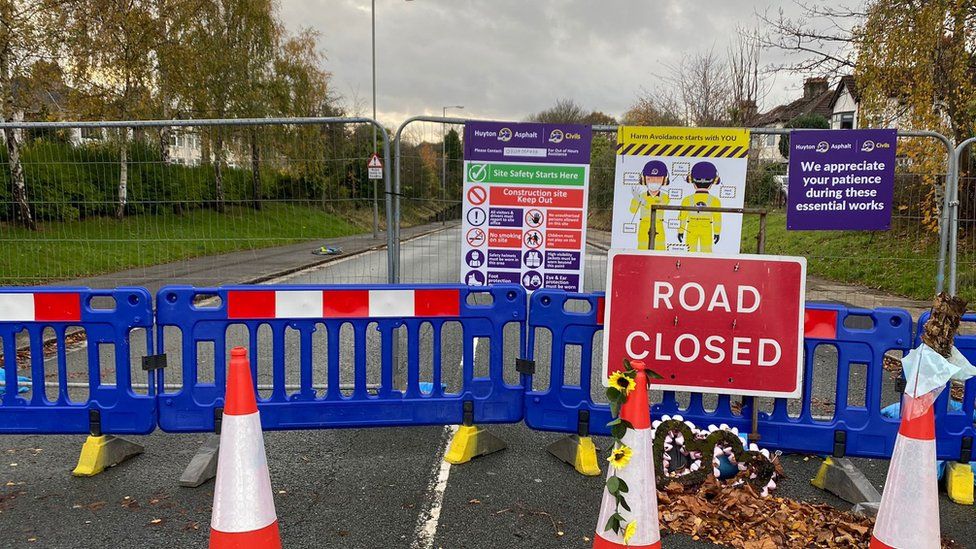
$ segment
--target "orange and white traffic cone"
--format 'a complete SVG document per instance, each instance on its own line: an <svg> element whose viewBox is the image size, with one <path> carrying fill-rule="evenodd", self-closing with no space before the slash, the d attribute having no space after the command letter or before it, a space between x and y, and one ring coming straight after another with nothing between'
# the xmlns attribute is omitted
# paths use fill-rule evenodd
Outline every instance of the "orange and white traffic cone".
<svg viewBox="0 0 976 549"><path fill-rule="evenodd" d="M210 549L277 549L281 547L279 530L273 498L259 414L246 350L240 346L232 349L227 383L211 523Z"/></svg>
<svg viewBox="0 0 976 549"><path fill-rule="evenodd" d="M636 386L627 397L620 411L620 418L630 423L632 428L627 430L621 442L633 452L629 462L622 467L609 466L608 479L616 475L627 484L626 500L631 511L617 506L616 498L605 487L593 548L598 549L636 548L641 549L661 549L658 515L658 506L652 447L653 443L646 375L643 362L632 362L632 366L638 371L635 378ZM618 512L623 517L621 535L611 530L604 530L611 517ZM631 530L629 539L625 539L628 525Z"/></svg>
<svg viewBox="0 0 976 549"><path fill-rule="evenodd" d="M892 456L876 521L870 544L870 549L939 549L941 545L936 457L935 422L933 403L935 395L931 393L915 398L905 393L902 404L902 419Z"/></svg>

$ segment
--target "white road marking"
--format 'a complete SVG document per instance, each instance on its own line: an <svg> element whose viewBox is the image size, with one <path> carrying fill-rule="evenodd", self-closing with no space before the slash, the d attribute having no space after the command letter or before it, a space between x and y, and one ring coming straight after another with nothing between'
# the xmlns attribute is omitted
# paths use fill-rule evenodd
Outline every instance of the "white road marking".
<svg viewBox="0 0 976 549"><path fill-rule="evenodd" d="M435 467L436 471L436 477L432 472L427 491L427 500L425 505L418 516L418 522L410 549L433 549L442 507L444 494L446 490L451 467L451 464L444 459L452 438L458 429L458 425L449 425L444 428L441 443L437 452L438 461Z"/></svg>
<svg viewBox="0 0 976 549"><path fill-rule="evenodd" d="M445 492L447 487L451 466L445 459L451 440L458 429L458 425L449 425L444 428L441 441L436 454L438 460L434 465L430 475L425 505L419 514L413 541L409 549L433 549ZM476 358L478 338L474 338L472 358ZM463 371L463 355L459 366Z"/></svg>

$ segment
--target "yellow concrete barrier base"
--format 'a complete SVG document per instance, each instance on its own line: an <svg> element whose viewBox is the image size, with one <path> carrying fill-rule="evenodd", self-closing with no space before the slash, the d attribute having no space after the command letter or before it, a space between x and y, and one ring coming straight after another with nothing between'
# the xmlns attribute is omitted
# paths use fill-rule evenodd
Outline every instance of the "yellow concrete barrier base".
<svg viewBox="0 0 976 549"><path fill-rule="evenodd" d="M945 474L946 488L949 498L955 503L963 505L974 505L974 474L969 463L947 462L946 470Z"/></svg>
<svg viewBox="0 0 976 549"><path fill-rule="evenodd" d="M597 460L597 449L594 444L591 437L586 437L580 437L574 463L574 468L581 474L587 476L597 476L602 473Z"/></svg>
<svg viewBox="0 0 976 549"><path fill-rule="evenodd" d="M476 457L496 452L507 448L507 444L503 441L483 428L472 425L468 426L463 425L458 428L451 442L444 461L454 464L465 463Z"/></svg>
<svg viewBox="0 0 976 549"><path fill-rule="evenodd" d="M100 436L89 436L83 445L78 463L72 474L79 477L88 477L93 476L134 456L143 453L144 449L141 445L110 435L102 435Z"/></svg>
<svg viewBox="0 0 976 549"><path fill-rule="evenodd" d="M820 489L825 489L826 477L827 471L832 464L832 458L828 456L825 458L817 472L816 476L811 481L812 485Z"/></svg>

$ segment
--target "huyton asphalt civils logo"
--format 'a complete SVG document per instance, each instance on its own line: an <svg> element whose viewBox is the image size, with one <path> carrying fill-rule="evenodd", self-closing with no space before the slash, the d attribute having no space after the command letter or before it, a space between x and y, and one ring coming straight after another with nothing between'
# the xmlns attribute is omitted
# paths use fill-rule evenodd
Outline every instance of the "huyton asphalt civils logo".
<svg viewBox="0 0 976 549"><path fill-rule="evenodd" d="M511 140L513 136L513 131L509 128L505 127L500 129L498 133L498 140L503 142L507 142Z"/></svg>
<svg viewBox="0 0 976 549"><path fill-rule="evenodd" d="M564 138L564 134L562 130L558 129L553 129L548 140L552 143L557 143L557 144L562 142Z"/></svg>
<svg viewBox="0 0 976 549"><path fill-rule="evenodd" d="M829 148L829 143L826 141L822 141L817 144L815 151L819 153L824 153L828 152Z"/></svg>
<svg viewBox="0 0 976 549"><path fill-rule="evenodd" d="M861 148L861 152L870 153L875 149L875 142L872 140L867 140L862 143Z"/></svg>

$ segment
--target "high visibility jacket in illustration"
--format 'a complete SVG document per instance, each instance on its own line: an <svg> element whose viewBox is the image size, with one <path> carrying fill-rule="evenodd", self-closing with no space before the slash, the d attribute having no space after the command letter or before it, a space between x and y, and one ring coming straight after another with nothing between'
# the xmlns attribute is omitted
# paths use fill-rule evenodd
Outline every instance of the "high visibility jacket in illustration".
<svg viewBox="0 0 976 549"><path fill-rule="evenodd" d="M655 197L643 192L639 198L632 198L629 211L633 214L640 212L640 220L638 228L638 250L648 250L651 212L651 206L669 205L669 196L662 190ZM658 210L656 214L655 239L654 250L665 250L664 211Z"/></svg>
<svg viewBox="0 0 976 549"><path fill-rule="evenodd" d="M690 251L712 252L713 237L721 234L721 220L722 214L718 212L704 212L682 211L679 215L679 234L684 235L684 241L688 246ZM684 198L680 206L691 207L696 206L703 207L718 208L722 206L720 200L705 191L696 191L695 193Z"/></svg>

